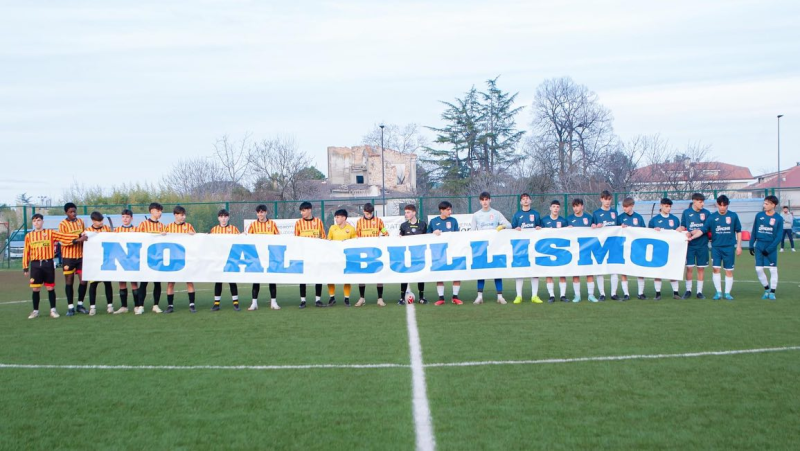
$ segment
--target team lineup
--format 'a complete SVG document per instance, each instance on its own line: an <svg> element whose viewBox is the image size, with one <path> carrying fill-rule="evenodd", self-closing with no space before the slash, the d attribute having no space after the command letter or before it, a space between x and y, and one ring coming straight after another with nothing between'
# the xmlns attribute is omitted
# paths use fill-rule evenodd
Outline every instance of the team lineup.
<svg viewBox="0 0 800 451"><path fill-rule="evenodd" d="M571 200L572 214L565 218L561 216L561 203L555 200L550 203L549 214L543 216L531 207L533 199L527 193L519 196L520 209L509 220L499 211L491 207L491 195L486 192L480 194L481 209L472 214L471 230L496 230L511 229L529 232L542 229L622 227L675 231L684 234L687 241L685 287L681 296L678 280L670 280L673 299L704 298L703 281L709 261L709 244L715 292L713 299L734 300L732 293L734 264L743 247L742 226L737 214L729 209L730 200L724 194L715 199L717 211L712 213L705 209L705 197L697 192L692 197L692 203L679 218L671 213L672 201L666 197L660 201L660 212L648 222L635 210L635 200L627 197L622 203L622 213L612 207L612 194L605 190L600 196L601 207L590 214L584 211L584 201L578 198ZM149 217L135 227L131 210L122 210L122 225L113 229L104 223L104 216L98 212L91 213L91 225L87 226L77 215L77 206L68 202L64 207L66 217L56 230L43 229L44 219L39 213L32 216L33 230L25 236L23 269L32 290L33 311L28 318L38 318L42 286L48 294L51 317L57 318L55 286L55 247L60 243L67 305L67 316L97 314L97 289L102 282L109 315L128 313L128 298L132 296L134 314L144 314L148 286L152 284L152 313L171 313L175 311L175 282L167 282L167 307L161 310L162 281L117 282L121 304L115 311L113 285L110 281L83 280L83 243L96 233L196 234L195 229L186 221L186 209L177 205L173 211L175 222L167 224L160 223L163 207L156 202L149 205ZM763 201L763 211L756 214L747 249L755 258L756 275L764 290L762 298L774 300L778 279L777 260L778 246L783 236L784 221L777 212L778 198L769 195ZM363 206L363 213L354 226L347 222L348 212L342 208L334 213L334 224L326 230L322 219L314 216L312 204L304 201L300 206L301 217L294 225L294 235L298 237L339 241L389 235L383 221L375 215L375 207L369 203ZM445 200L439 204L439 214L427 223L417 217L415 205L406 205L404 209L405 222L400 225L400 236L459 232L459 223L452 215L452 205ZM567 273L561 277L546 277L547 302L581 302L581 278ZM256 209L256 218L244 233L248 235L279 235L277 224L268 218L267 206L259 205ZM628 274L611 274L609 299L623 301L631 299ZM591 302L601 302L607 299L604 275L586 276L587 299ZM414 283L400 283L398 304L414 303L427 304L424 282L416 282L418 297L409 289ZM230 215L225 209L218 211L219 225L213 227L208 234L240 235L240 229L229 223ZM337 305L335 284L328 284L328 302L322 300L322 284L316 283L314 305L319 308ZM530 301L537 304L545 302L539 296L539 277L530 277L531 291ZM250 311L259 310L260 283L252 283ZM215 283L212 311L220 310L224 283ZM197 312L195 285L186 281L190 313ZM522 304L525 279L516 277L514 304ZM278 310L278 284L269 283L270 309ZM462 305L459 281L452 281L451 304ZM228 283L235 311L241 310L237 283ZM499 305L508 303L503 296L503 278L496 278L494 282ZM637 299L647 299L645 278L637 277ZM444 282L437 282L437 307L446 304ZM485 280L477 278L477 295L473 303L482 305ZM366 284L358 284L359 294L355 307L366 305ZM307 285L299 284L300 309L307 307ZM385 306L383 283L377 285L377 306ZM662 279L654 278L655 300L662 298ZM343 284L344 304L350 306L351 284ZM573 295L571 301L567 295L567 277L572 277ZM74 289L76 274L79 278L76 303ZM555 278L558 278L558 297L555 290ZM83 304L88 293L89 309ZM726 276L723 290L722 271ZM764 269L770 269L769 279ZM617 295L621 284L622 296Z"/></svg>

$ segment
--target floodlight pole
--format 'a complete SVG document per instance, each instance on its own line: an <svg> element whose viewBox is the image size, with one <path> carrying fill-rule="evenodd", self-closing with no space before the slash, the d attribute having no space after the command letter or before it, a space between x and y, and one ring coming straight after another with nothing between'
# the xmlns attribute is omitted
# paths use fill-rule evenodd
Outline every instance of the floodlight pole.
<svg viewBox="0 0 800 451"><path fill-rule="evenodd" d="M385 183L385 172L384 149L384 130L385 124L380 124L379 126L381 130L381 151L382 173L382 202L383 204L382 215L386 217L386 206Z"/></svg>
<svg viewBox="0 0 800 451"><path fill-rule="evenodd" d="M780 198L781 177L780 172L781 171L780 167L780 119L784 116L780 113L777 117L777 142L778 140L777 147L778 166L777 181L777 194Z"/></svg>

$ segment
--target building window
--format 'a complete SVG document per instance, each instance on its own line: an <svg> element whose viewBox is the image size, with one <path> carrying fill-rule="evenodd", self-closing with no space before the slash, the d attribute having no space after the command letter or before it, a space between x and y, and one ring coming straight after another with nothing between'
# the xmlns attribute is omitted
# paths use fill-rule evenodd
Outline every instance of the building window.
<svg viewBox="0 0 800 451"><path fill-rule="evenodd" d="M364 184L364 176L362 175L357 175L356 178L356 183L359 184Z"/></svg>

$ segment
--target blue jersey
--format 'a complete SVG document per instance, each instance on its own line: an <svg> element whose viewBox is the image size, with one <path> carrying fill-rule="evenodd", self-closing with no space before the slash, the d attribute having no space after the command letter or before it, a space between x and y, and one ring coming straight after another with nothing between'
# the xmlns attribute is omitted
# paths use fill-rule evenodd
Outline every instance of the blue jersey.
<svg viewBox="0 0 800 451"><path fill-rule="evenodd" d="M585 213L579 216L573 214L567 217L567 221L569 226L576 227L590 227L593 223L593 218L588 215Z"/></svg>
<svg viewBox="0 0 800 451"><path fill-rule="evenodd" d="M736 246L737 242L736 234L741 232L742 227L738 215L734 212L728 211L724 216L718 212L712 213L706 221L702 230L704 234L711 231L711 241L712 247L731 247Z"/></svg>
<svg viewBox="0 0 800 451"><path fill-rule="evenodd" d="M459 227L458 223L456 219L452 217L448 217L447 219L442 219L441 216L436 216L429 221L427 232L432 233L437 230L443 232L459 232Z"/></svg>
<svg viewBox="0 0 800 451"><path fill-rule="evenodd" d="M701 209L699 212L690 207L682 212L681 226L685 227L690 232L697 230L703 230L706 221L710 216L710 212L705 209ZM708 236L704 234L689 241L688 246L695 248L706 248L707 252L708 240Z"/></svg>
<svg viewBox="0 0 800 451"><path fill-rule="evenodd" d="M617 216L617 225L624 225L630 227L646 227L645 222L642 216L635 212L633 214L629 215L623 212L623 213Z"/></svg>
<svg viewBox="0 0 800 451"><path fill-rule="evenodd" d="M513 215L511 223L513 228L522 228L520 229L534 228L541 225L541 215L535 210L531 209L527 211L523 210L518 211Z"/></svg>
<svg viewBox="0 0 800 451"><path fill-rule="evenodd" d="M781 216L776 213L771 216L762 211L756 215L754 222L750 240L750 248L754 247L771 252L775 251L782 237L783 231L783 220Z"/></svg>
<svg viewBox="0 0 800 451"><path fill-rule="evenodd" d="M666 217L661 214L659 214L651 218L648 225L649 228L658 228L670 230L676 230L680 225L680 220L674 215L670 214Z"/></svg>
<svg viewBox="0 0 800 451"><path fill-rule="evenodd" d="M542 219L541 223L543 228L564 228L568 227L569 223L563 217L559 216L555 219L548 215Z"/></svg>
<svg viewBox="0 0 800 451"><path fill-rule="evenodd" d="M593 220L595 224L606 226L613 226L617 225L617 211L614 209L605 210L601 208L593 212Z"/></svg>

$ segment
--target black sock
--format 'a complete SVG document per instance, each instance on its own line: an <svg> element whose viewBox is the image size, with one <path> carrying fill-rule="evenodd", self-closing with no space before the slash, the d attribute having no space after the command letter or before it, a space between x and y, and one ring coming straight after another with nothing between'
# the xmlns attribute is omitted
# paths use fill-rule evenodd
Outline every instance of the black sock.
<svg viewBox="0 0 800 451"><path fill-rule="evenodd" d="M315 296L317 297L321 297L322 291L322 285L320 284L316 284L315 287Z"/></svg>
<svg viewBox="0 0 800 451"><path fill-rule="evenodd" d="M89 300L90 306L95 306L96 302L97 287L99 283L100 282L93 282L89 287ZM79 287L79 291L80 293L81 288L85 287L84 285L80 285ZM79 297L80 299L80 294Z"/></svg>
<svg viewBox="0 0 800 451"><path fill-rule="evenodd" d="M33 291L32 294L33 310L39 310L40 298L40 292L36 291Z"/></svg>
<svg viewBox="0 0 800 451"><path fill-rule="evenodd" d="M113 290L111 282L104 282L104 286L106 299L108 305L113 305Z"/></svg>
<svg viewBox="0 0 800 451"><path fill-rule="evenodd" d="M775 289L771 289L770 292L774 294L776 291Z"/></svg>
<svg viewBox="0 0 800 451"><path fill-rule="evenodd" d="M138 288L132 290L132 295L134 302L135 306L137 303L139 292ZM127 308L127 305L126 306Z"/></svg>
<svg viewBox="0 0 800 451"><path fill-rule="evenodd" d="M764 286L765 291L766 290L769 290L770 289L769 286Z"/></svg>
<svg viewBox="0 0 800 451"><path fill-rule="evenodd" d="M167 301L169 306L173 306L174 302L174 294L167 294Z"/></svg>
<svg viewBox="0 0 800 451"><path fill-rule="evenodd" d="M161 282L154 282L153 294L154 300L154 305L158 305L160 301L162 288L161 286Z"/></svg>
<svg viewBox="0 0 800 451"><path fill-rule="evenodd" d="M54 290L49 290L48 293L48 298L50 305L51 309L57 308L56 307L56 294Z"/></svg>
<svg viewBox="0 0 800 451"><path fill-rule="evenodd" d="M418 283L418 287L419 295L420 299L424 298L424 294L425 284L423 283Z"/></svg>
<svg viewBox="0 0 800 451"><path fill-rule="evenodd" d="M260 284L253 284L252 287L252 299L257 301L259 293L260 289ZM270 284L270 288L272 285L273 284Z"/></svg>
<svg viewBox="0 0 800 451"><path fill-rule="evenodd" d="M269 290L271 299L275 299L277 296L277 289L276 284L269 284Z"/></svg>
<svg viewBox="0 0 800 451"><path fill-rule="evenodd" d="M65 292L67 299L68 304L72 305L73 304L74 296L73 285L71 284L66 284L65 287Z"/></svg>
<svg viewBox="0 0 800 451"><path fill-rule="evenodd" d="M81 282L79 285L78 292L78 300L79 302L83 302L85 298L87 290L87 286L85 283Z"/></svg>
<svg viewBox="0 0 800 451"><path fill-rule="evenodd" d="M188 295L190 305L194 304L195 302L195 292L189 292Z"/></svg>
<svg viewBox="0 0 800 451"><path fill-rule="evenodd" d="M222 292L222 283L215 283L214 288L214 296L216 297L221 296Z"/></svg>
<svg viewBox="0 0 800 451"><path fill-rule="evenodd" d="M138 294L135 301L135 306L144 306L144 302L146 297L148 282L140 282L138 290Z"/></svg>
<svg viewBox="0 0 800 451"><path fill-rule="evenodd" d="M307 293L307 288L305 284L301 284L299 288L300 290L300 296L301 298L305 298Z"/></svg>
<svg viewBox="0 0 800 451"><path fill-rule="evenodd" d="M238 287L236 283L233 283L229 284L232 296L238 296Z"/></svg>
<svg viewBox="0 0 800 451"><path fill-rule="evenodd" d="M119 293L121 301L121 306L123 307L127 307L127 303L128 291L127 289L120 289ZM134 295L135 297L135 293L134 291Z"/></svg>
<svg viewBox="0 0 800 451"><path fill-rule="evenodd" d="M383 298L383 287L384 286L380 285L378 287L377 285L377 289L378 299Z"/></svg>
<svg viewBox="0 0 800 451"><path fill-rule="evenodd" d="M408 288L408 283L401 283L400 292L401 290L400 299L404 299L405 298L405 294Z"/></svg>
<svg viewBox="0 0 800 451"><path fill-rule="evenodd" d="M445 299L444 295L440 295L442 296L439 296L439 300L444 301Z"/></svg>
<svg viewBox="0 0 800 451"><path fill-rule="evenodd" d="M364 298L365 294L365 285L359 285L359 292L360 298Z"/></svg>

